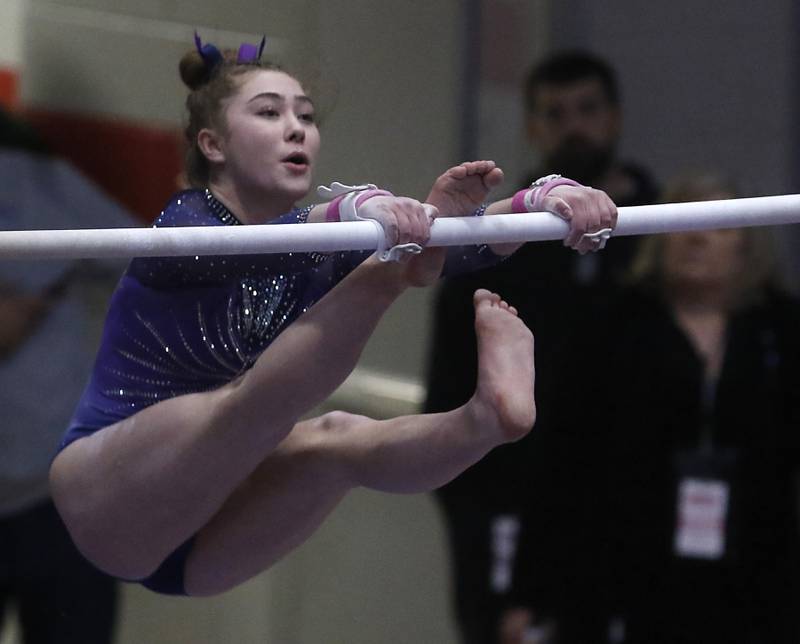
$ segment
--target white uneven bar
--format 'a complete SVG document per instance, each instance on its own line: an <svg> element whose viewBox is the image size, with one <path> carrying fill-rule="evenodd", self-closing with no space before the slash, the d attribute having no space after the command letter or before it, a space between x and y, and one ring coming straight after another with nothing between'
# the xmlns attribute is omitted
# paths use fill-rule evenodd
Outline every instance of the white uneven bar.
<svg viewBox="0 0 800 644"><path fill-rule="evenodd" d="M246 226L20 231L0 231L0 259L67 259L84 258L245 254L378 249L381 234L377 224L368 222L359 222ZM620 208L614 236L800 223L800 195L775 196ZM432 227L429 246L442 246L563 239L568 229L567 223L549 213L532 213L527 215L508 214L485 217L439 218Z"/></svg>

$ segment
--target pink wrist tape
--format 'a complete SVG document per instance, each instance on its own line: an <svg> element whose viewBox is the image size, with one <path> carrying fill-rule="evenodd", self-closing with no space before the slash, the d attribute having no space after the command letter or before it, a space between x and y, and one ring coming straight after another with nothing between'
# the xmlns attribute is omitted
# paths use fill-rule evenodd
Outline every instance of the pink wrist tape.
<svg viewBox="0 0 800 644"><path fill-rule="evenodd" d="M326 222L336 222L341 221L339 206L341 202L347 195L340 195L330 202L326 211ZM371 198L377 196L394 196L391 192L380 189L372 189L362 191L357 198L355 205L356 209L366 201Z"/></svg>
<svg viewBox="0 0 800 644"><path fill-rule="evenodd" d="M542 203L551 190L558 186L565 185L580 187L584 186L573 180L565 178L558 178L536 187L518 191L512 198L512 213L538 212L543 211Z"/></svg>
<svg viewBox="0 0 800 644"><path fill-rule="evenodd" d="M525 197L528 193L535 189L526 188L515 193L512 199L512 213L524 213L528 211L525 205Z"/></svg>

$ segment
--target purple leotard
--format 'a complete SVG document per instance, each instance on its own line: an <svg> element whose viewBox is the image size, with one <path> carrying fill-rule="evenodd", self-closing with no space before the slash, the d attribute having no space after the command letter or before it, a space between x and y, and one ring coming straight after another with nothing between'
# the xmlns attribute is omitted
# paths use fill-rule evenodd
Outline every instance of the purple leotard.
<svg viewBox="0 0 800 644"><path fill-rule="evenodd" d="M133 259L112 297L94 369L60 447L115 423L159 401L184 394L211 390L226 384L249 369L264 349L286 328L371 254L367 252L345 252L330 254L302 253ZM192 190L176 194L155 222L155 226L213 226L240 224L233 214L208 191ZM498 257L485 246L452 249L446 264L446 273L471 270L497 262ZM269 223L304 224L310 209L297 209Z"/></svg>
<svg viewBox="0 0 800 644"><path fill-rule="evenodd" d="M94 369L59 449L126 418L155 403L184 394L213 390L226 384L249 369L264 350L286 328L370 255L370 251L326 254L301 253L133 259L112 297ZM190 190L176 194L155 222L155 226L216 226L240 224L234 215L208 191ZM497 262L498 257L484 246L453 249L449 254L445 269L450 273L474 269ZM165 563L171 579L150 584L153 589L165 592L183 592L174 556ZM307 219L309 207L295 210L269 223L302 224ZM189 548L185 543L179 550L185 555Z"/></svg>
<svg viewBox="0 0 800 644"><path fill-rule="evenodd" d="M133 259L112 298L94 369L60 447L117 422L157 402L186 393L210 390L225 384L247 370L273 339L365 258L366 253L340 253L332 255L295 253L275 254ZM240 223L211 193L194 190L177 194L157 219L155 226L210 226L233 225ZM304 223L310 208L294 210L271 223Z"/></svg>

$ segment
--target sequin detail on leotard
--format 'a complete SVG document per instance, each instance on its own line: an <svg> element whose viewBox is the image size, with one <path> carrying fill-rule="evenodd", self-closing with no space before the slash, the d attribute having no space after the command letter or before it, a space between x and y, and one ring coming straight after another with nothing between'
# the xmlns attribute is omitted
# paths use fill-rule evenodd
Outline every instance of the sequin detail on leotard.
<svg viewBox="0 0 800 644"><path fill-rule="evenodd" d="M301 316L371 253L367 252L306 253L293 252L280 254L138 258L132 261L113 296L94 370L61 446L121 420L157 402L185 394L207 391L223 386L247 371L279 334ZM239 220L208 191L191 190L177 194L157 219L155 226L212 226L239 225ZM456 268L492 263L491 258L473 248L455 262ZM264 225L305 223L311 207L294 210Z"/></svg>
<svg viewBox="0 0 800 644"><path fill-rule="evenodd" d="M194 315L183 321L174 315L169 325L162 318L157 325L137 310L120 327L125 340L114 350L125 363L124 367L105 368L114 381L114 386L103 389L104 396L111 401L116 401L112 411L138 410L165 398L207 390L234 379L249 369L263 351L274 339L290 319L295 319L299 301L294 295L294 280L291 276L279 275L269 278L245 278L229 297L225 308L203 306L203 302L196 302ZM167 334L175 340L167 341Z"/></svg>
<svg viewBox="0 0 800 644"><path fill-rule="evenodd" d="M134 259L114 295L93 376L77 410L73 425L108 425L157 402L176 396L215 389L246 372L276 336L364 258L358 255L347 258L316 253L289 253L281 255L160 258ZM239 225L239 221L209 192L191 191L177 195L157 220L157 226L198 225ZM278 223L305 223L310 206L280 217ZM335 272L329 264L336 264L340 269Z"/></svg>

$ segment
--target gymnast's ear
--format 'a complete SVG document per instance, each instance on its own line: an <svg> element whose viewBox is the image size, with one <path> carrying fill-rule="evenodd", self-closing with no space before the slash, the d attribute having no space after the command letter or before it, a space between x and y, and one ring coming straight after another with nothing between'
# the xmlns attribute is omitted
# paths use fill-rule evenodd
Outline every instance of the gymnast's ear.
<svg viewBox="0 0 800 644"><path fill-rule="evenodd" d="M225 163L225 157L224 144L223 137L214 130L207 128L203 128L198 132L197 139L197 145L200 151L207 160L212 163Z"/></svg>

